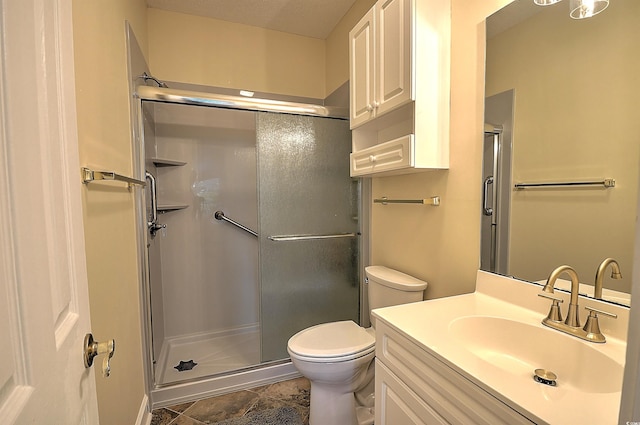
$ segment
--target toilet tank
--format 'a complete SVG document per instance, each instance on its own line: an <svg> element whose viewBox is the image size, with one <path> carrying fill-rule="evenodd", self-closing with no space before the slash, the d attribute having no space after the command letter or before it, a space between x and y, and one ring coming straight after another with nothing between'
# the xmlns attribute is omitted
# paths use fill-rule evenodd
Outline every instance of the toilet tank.
<svg viewBox="0 0 640 425"><path fill-rule="evenodd" d="M365 273L368 280L368 294L369 310L373 309L414 302L422 301L424 292L428 283L401 272L382 266L369 266L365 268Z"/></svg>

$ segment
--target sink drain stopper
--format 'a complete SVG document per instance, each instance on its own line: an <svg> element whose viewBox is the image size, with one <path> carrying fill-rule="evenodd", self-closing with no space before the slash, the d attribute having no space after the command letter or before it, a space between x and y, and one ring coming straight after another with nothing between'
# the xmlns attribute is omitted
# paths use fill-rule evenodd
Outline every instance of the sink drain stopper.
<svg viewBox="0 0 640 425"><path fill-rule="evenodd" d="M533 378L535 381L545 385L554 386L558 385L556 384L557 375L554 373L545 369L535 369Z"/></svg>

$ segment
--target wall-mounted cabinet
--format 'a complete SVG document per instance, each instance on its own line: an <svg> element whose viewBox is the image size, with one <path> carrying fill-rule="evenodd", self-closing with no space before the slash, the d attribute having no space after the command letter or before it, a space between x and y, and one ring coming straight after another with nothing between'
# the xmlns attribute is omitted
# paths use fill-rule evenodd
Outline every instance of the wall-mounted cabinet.
<svg viewBox="0 0 640 425"><path fill-rule="evenodd" d="M426 169L448 168L449 162L450 37L450 0L379 0L350 32L350 121L353 132L351 162L351 176L399 174Z"/></svg>

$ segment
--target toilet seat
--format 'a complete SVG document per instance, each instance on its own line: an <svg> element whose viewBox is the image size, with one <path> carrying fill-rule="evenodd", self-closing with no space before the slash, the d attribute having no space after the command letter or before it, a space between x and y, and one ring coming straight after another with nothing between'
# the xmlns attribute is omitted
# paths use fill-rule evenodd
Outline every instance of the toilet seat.
<svg viewBox="0 0 640 425"><path fill-rule="evenodd" d="M288 343L288 347L290 354L307 361L322 363L348 361L372 353L375 349L375 339L372 334L352 321L342 321L317 325L301 331L291 337Z"/></svg>

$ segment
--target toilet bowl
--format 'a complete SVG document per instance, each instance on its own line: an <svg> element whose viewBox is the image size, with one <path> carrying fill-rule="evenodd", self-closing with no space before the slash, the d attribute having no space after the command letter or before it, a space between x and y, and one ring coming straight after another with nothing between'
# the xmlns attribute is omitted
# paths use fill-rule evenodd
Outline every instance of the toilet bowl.
<svg viewBox="0 0 640 425"><path fill-rule="evenodd" d="M299 332L288 341L288 352L294 365L302 375L308 378L311 383L311 406L321 406L320 410L311 408L310 417L310 424L358 424L356 416L356 402L354 393L369 382L374 375L369 369L375 354L375 339L372 333L359 326L354 321L343 321L318 325Z"/></svg>
<svg viewBox="0 0 640 425"><path fill-rule="evenodd" d="M372 425L374 417L373 401L374 384L375 328L364 328L351 321L340 321L317 325L300 331L289 339L287 348L293 365L311 382L310 425L334 424L339 425ZM427 283L405 274L382 266L369 266L365 270L367 276L369 305L371 309L412 302L421 301Z"/></svg>

